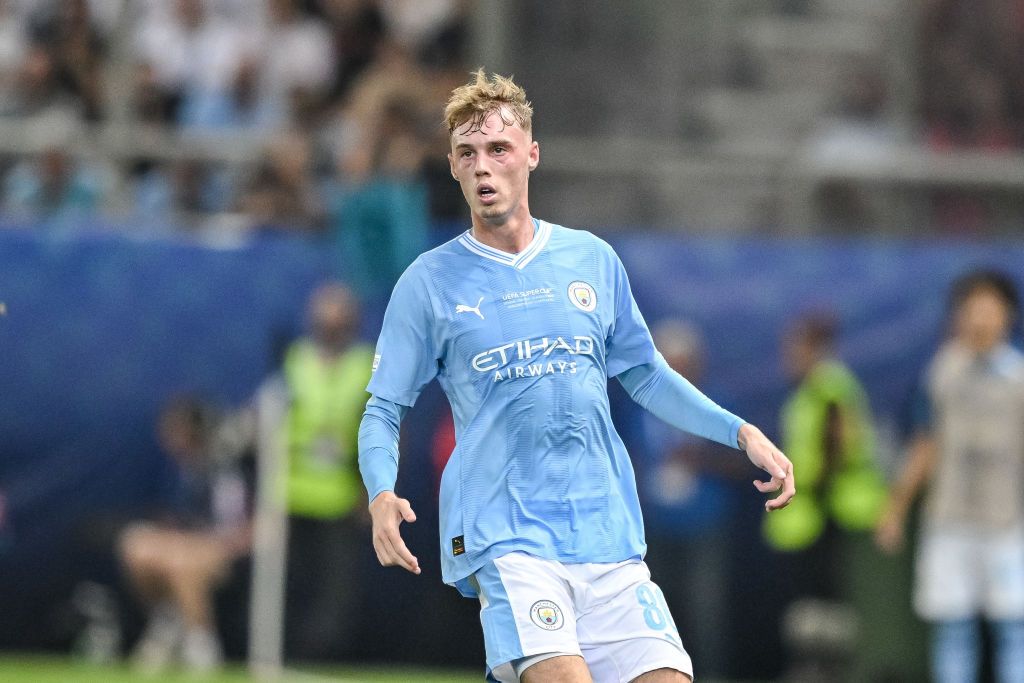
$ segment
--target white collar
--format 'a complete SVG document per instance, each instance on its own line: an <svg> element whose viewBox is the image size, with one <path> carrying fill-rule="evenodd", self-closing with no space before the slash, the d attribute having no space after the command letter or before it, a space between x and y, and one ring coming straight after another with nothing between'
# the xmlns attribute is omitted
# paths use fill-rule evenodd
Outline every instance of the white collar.
<svg viewBox="0 0 1024 683"><path fill-rule="evenodd" d="M480 256L521 270L533 260L543 249L551 235L551 224L535 219L537 228L531 241L525 249L517 254L513 254L485 245L473 236L471 230L468 230L457 239L468 250Z"/></svg>

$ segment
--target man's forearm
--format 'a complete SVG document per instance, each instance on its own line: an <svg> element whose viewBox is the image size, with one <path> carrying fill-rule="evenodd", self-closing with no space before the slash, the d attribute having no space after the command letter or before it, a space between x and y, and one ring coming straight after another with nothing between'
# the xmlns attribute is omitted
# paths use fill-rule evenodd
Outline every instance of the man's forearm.
<svg viewBox="0 0 1024 683"><path fill-rule="evenodd" d="M635 367L618 375L618 379L633 399L640 405L667 423L684 431L736 448L740 447L737 441L739 431L744 421L718 405L702 393L687 380L669 367L660 354L654 362Z"/></svg>
<svg viewBox="0 0 1024 683"><path fill-rule="evenodd" d="M400 422L408 408L374 396L370 398L360 424L358 436L359 468L370 502L382 491L394 489L397 478L399 453L398 448Z"/></svg>
<svg viewBox="0 0 1024 683"><path fill-rule="evenodd" d="M921 489L926 485L932 474L937 456L938 445L933 437L927 434L919 434L912 443L907 462L892 490L890 496L890 508L902 516L906 515Z"/></svg>

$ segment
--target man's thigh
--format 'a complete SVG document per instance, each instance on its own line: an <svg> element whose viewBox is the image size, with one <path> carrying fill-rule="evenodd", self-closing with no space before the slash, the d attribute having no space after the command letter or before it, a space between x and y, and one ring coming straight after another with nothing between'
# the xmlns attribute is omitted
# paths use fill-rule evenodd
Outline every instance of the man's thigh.
<svg viewBox="0 0 1024 683"><path fill-rule="evenodd" d="M919 616L927 620L942 621L972 618L982 609L984 591L984 565L979 556L978 545L970 535L959 531L926 529L922 532L917 553L915 571L914 604Z"/></svg>
<svg viewBox="0 0 1024 683"><path fill-rule="evenodd" d="M1024 618L1024 530L1016 527L1005 532L993 533L983 540L984 547L978 550L984 558L985 583L984 608L985 616L992 620L1003 621L1015 621Z"/></svg>
<svg viewBox="0 0 1024 683"><path fill-rule="evenodd" d="M681 681L686 679L670 675L673 671L691 678L693 673L691 659L685 650L660 588L650 580L650 573L642 562L632 562L589 580L593 592L589 597L590 606L578 617L577 632L582 651L595 682L623 683L660 670L669 670L647 680Z"/></svg>
<svg viewBox="0 0 1024 683"><path fill-rule="evenodd" d="M539 655L557 654L580 657L581 653L576 634L576 612L565 572L560 564L519 553L511 553L487 564L474 574L481 603L481 621L484 633L487 665L493 679L501 681L516 681L524 670L521 665L523 660ZM559 664L545 660L534 664L530 668L546 665L541 669Z"/></svg>
<svg viewBox="0 0 1024 683"><path fill-rule="evenodd" d="M565 565L514 552L489 563L474 575L479 589L488 669L497 681L538 680L594 681L598 683L623 683L664 668L692 677L692 667L659 588L650 579L649 571L641 561L611 565Z"/></svg>

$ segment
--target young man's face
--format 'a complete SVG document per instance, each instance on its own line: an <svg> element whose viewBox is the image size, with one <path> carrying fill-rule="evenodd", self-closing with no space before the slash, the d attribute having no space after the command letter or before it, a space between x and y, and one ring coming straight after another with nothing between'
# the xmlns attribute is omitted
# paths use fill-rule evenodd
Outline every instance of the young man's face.
<svg viewBox="0 0 1024 683"><path fill-rule="evenodd" d="M473 214L491 225L502 225L523 205L527 203L528 182L529 174L539 163L539 147L517 122L509 124L505 121L515 121L509 112L505 112L504 118L496 111L487 116L478 131L469 123L462 124L453 131L451 138L452 151L449 156L452 175L458 180L465 198Z"/></svg>
<svg viewBox="0 0 1024 683"><path fill-rule="evenodd" d="M1005 340L1008 335L1012 321L1011 313L1006 303L995 291L987 288L979 288L968 294L958 307L956 315L956 334L961 341L975 351L986 352Z"/></svg>

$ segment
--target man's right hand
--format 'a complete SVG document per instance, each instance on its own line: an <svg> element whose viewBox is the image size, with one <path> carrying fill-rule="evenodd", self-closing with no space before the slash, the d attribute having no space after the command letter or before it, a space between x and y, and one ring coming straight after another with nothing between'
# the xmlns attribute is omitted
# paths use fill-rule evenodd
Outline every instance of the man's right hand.
<svg viewBox="0 0 1024 683"><path fill-rule="evenodd" d="M880 550L888 554L894 554L902 550L905 540L904 534L905 522L905 516L898 507L890 503L881 516L875 528L875 543Z"/></svg>
<svg viewBox="0 0 1024 683"><path fill-rule="evenodd" d="M398 497L391 491L383 491L375 497L369 506L372 523L372 538L375 551L382 566L400 566L415 574L421 573L417 558L411 554L399 533L399 526L402 521L414 522L416 517L408 500Z"/></svg>

